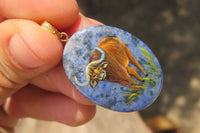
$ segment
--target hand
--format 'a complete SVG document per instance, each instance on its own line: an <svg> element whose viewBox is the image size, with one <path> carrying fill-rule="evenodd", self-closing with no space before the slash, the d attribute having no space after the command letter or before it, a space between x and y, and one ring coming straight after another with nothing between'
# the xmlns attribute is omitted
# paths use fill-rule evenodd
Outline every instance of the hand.
<svg viewBox="0 0 200 133"><path fill-rule="evenodd" d="M59 0L47 1L43 0L39 1L31 0L1 0L0 3L0 69L0 127L10 128L14 127L18 118L31 117L44 120L57 121L68 125L75 126L83 124L92 119L95 113L95 105L84 97L78 92L74 88L65 75L61 62L63 47L57 36L41 28L40 24L45 20L49 22L60 31L64 31L71 35L78 30L87 26L100 24L99 22L85 17L81 14L79 12L78 6L75 0Z"/></svg>

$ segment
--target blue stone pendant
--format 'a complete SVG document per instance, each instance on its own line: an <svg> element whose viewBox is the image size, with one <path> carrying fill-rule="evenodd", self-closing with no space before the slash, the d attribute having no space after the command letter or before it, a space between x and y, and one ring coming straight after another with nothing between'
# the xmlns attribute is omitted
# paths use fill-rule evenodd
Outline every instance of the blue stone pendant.
<svg viewBox="0 0 200 133"><path fill-rule="evenodd" d="M158 96L160 92L162 86L163 76L162 72L161 67L157 59L151 50L140 40L136 37L125 31L114 27L106 26L100 25L102 26L93 26L85 28L77 32L70 38L66 44L63 55L63 65L67 76L78 91L87 98L93 102L103 107L113 110L122 112L126 112L137 111L145 108L151 104Z"/></svg>

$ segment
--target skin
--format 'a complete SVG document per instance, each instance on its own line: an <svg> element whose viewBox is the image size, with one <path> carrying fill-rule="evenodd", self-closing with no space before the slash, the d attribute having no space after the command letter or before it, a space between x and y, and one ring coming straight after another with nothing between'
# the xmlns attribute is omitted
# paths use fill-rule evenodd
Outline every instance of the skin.
<svg viewBox="0 0 200 133"><path fill-rule="evenodd" d="M87 26L100 24L99 22L86 18L80 13L76 1L72 0L59 0L61 1L54 0L50 2L45 0L41 1L29 0L0 0L0 52L1 56L0 61L0 105L0 125L3 127L14 127L18 118L27 117L31 117L45 120L56 121L72 126L77 126L83 124L92 119L96 111L96 108L94 104L85 98L79 93L75 89L71 84L65 75L61 62L63 46L57 36L41 28L39 24L45 20L49 22L59 30L64 31L70 35L77 31ZM69 4L68 8L65 7Z"/></svg>
<svg viewBox="0 0 200 133"><path fill-rule="evenodd" d="M44 0L0 0L0 78L0 131L5 130L11 133L19 118L30 117L44 120L61 122L61 123L72 126L77 126L86 123L94 117L96 110L95 104L83 97L72 85L69 81L64 72L61 62L62 57L63 45L60 41L57 36L41 28L40 24L45 20L49 22L60 31L64 31L70 36L77 31L88 26L95 25L100 25L101 23L83 16L79 11L79 8L75 0L51 0L51 2Z"/></svg>

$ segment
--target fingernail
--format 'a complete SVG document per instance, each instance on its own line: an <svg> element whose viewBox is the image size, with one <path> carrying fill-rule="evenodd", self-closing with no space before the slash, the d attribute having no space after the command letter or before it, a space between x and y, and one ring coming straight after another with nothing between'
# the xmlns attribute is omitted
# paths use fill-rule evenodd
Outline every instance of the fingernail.
<svg viewBox="0 0 200 133"><path fill-rule="evenodd" d="M75 121L78 122L80 122L84 120L84 117L82 112L78 110L76 113Z"/></svg>
<svg viewBox="0 0 200 133"><path fill-rule="evenodd" d="M28 47L27 43L28 43L30 42L25 42L23 38L18 34L16 34L18 33L14 34L11 38L9 42L9 50L11 55L16 62L20 65L25 68L34 69L32 68L37 68L43 65L45 63L35 55L33 51ZM30 39L29 41L31 41Z"/></svg>

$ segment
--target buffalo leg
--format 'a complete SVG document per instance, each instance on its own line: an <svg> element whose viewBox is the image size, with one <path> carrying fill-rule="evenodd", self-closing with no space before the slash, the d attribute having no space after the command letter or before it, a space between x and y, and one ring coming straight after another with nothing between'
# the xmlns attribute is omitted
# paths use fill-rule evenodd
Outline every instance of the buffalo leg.
<svg viewBox="0 0 200 133"><path fill-rule="evenodd" d="M133 76L137 79L141 81L145 81L144 80L137 72L134 68L128 67L127 66L127 70L130 75Z"/></svg>

